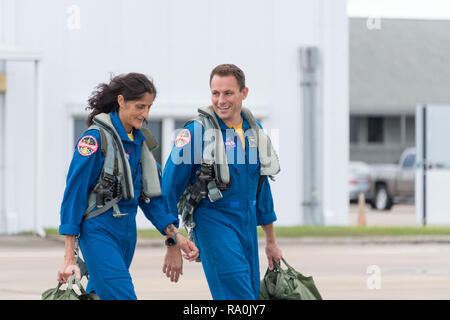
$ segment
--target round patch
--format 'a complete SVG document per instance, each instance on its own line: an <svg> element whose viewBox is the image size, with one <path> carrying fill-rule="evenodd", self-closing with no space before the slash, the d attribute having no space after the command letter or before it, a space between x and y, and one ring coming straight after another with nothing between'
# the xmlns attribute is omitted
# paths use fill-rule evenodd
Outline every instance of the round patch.
<svg viewBox="0 0 450 320"><path fill-rule="evenodd" d="M189 130L188 129L184 129L182 130L181 130L175 139L175 146L180 148L183 147L188 144L191 140L191 135Z"/></svg>
<svg viewBox="0 0 450 320"><path fill-rule="evenodd" d="M98 144L96 138L90 135L81 138L79 142L78 141L77 149L80 155L85 156L89 156L95 153L98 149Z"/></svg>

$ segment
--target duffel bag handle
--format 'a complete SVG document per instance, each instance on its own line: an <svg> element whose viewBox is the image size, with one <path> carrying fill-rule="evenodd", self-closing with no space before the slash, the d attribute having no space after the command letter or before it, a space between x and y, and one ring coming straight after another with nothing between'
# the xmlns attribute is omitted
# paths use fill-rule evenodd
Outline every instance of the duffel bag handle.
<svg viewBox="0 0 450 320"><path fill-rule="evenodd" d="M79 289L82 295L85 294L86 294L86 292L81 283L79 279L74 275L72 275L67 282L68 286L66 290L70 290L69 291L73 290L73 285L76 284L76 285Z"/></svg>
<svg viewBox="0 0 450 320"><path fill-rule="evenodd" d="M284 270L281 267L281 261L283 262L288 269L293 269L286 261L283 257L282 257L279 263L274 260L276 259L272 259L274 267L274 269L276 268L278 270Z"/></svg>

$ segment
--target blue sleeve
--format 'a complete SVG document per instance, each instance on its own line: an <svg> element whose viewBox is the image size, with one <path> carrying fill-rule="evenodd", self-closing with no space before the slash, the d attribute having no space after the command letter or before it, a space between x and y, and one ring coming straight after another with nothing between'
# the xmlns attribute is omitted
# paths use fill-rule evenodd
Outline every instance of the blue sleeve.
<svg viewBox="0 0 450 320"><path fill-rule="evenodd" d="M139 201L139 205L148 220L152 222L152 223L163 236L167 234L163 231L169 224L173 224L178 227L178 219L170 214L169 214L166 200L164 196L151 198L150 203L146 203L143 201ZM158 163L158 173L161 169ZM159 174L160 184L161 182L161 177Z"/></svg>
<svg viewBox="0 0 450 320"><path fill-rule="evenodd" d="M277 218L274 210L273 201L271 190L268 178L266 175L264 179L256 198L256 206L257 224L258 226L262 225L266 225L272 223L277 220Z"/></svg>
<svg viewBox="0 0 450 320"><path fill-rule="evenodd" d="M189 182L195 175L196 170L200 167L201 162L203 138L203 128L198 122L192 122L186 126L183 130L187 130L190 135L189 143L186 143L187 140L177 142L177 138L170 155L165 165L162 180L162 193L166 200L168 209L170 214L178 219L178 215L177 204L180 197L186 188Z"/></svg>
<svg viewBox="0 0 450 320"><path fill-rule="evenodd" d="M101 150L100 134L98 130L89 130L80 138L76 145L74 153L67 176L65 192L61 206L59 233L63 235L78 235L80 231L80 226L83 216L88 204L88 195L94 187L102 169L104 160ZM89 136L93 138L97 145L96 150L92 144L90 149L83 149L79 142Z"/></svg>
<svg viewBox="0 0 450 320"><path fill-rule="evenodd" d="M258 226L262 225L266 225L272 223L277 220L276 214L275 214L272 195L268 177L265 176L260 189L256 197L256 204L257 224ZM262 125L257 121L257 125L262 129Z"/></svg>

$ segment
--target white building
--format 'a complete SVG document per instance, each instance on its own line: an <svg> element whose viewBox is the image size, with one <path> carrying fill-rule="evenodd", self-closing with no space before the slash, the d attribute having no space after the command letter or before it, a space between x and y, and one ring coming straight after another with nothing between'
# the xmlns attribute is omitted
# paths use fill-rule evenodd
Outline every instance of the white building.
<svg viewBox="0 0 450 320"><path fill-rule="evenodd" d="M403 151L407 148L416 146L415 135L415 118L416 106L423 103L446 104L450 101L450 92L447 86L450 80L450 65L446 62L450 49L450 21L434 19L380 19L377 25L372 28L367 28L367 18L350 18L349 25L350 86L349 90L350 110L350 160L355 161L362 161L370 163L393 163L399 160Z"/></svg>
<svg viewBox="0 0 450 320"><path fill-rule="evenodd" d="M319 54L314 137L315 180L313 193L318 204L316 213L325 225L346 225L348 220L347 172L348 152L348 23L345 0L250 0L244 1L184 0L98 0L94 1L82 0L0 0L0 66L0 73L6 76L6 91L0 94L0 145L2 156L0 160L0 233L12 233L49 227L58 227L60 206L65 186L67 170L72 156L74 144L86 114L86 101L96 85L109 81L110 73L142 72L152 77L159 93L150 113L151 127L160 138L162 165L168 157L175 128L195 115L198 107L210 103L209 72L220 63L233 63L241 67L246 74L249 93L245 105L252 109L272 137L279 152L282 170L276 181L271 183L279 225L294 225L308 223L304 218L304 200L303 101L299 55L299 48L310 46L317 47ZM34 61L12 61L4 52L11 52L10 47L34 52L41 61L41 77L35 78ZM41 78L41 118L37 118L35 84ZM138 220L140 229L151 226L141 214Z"/></svg>

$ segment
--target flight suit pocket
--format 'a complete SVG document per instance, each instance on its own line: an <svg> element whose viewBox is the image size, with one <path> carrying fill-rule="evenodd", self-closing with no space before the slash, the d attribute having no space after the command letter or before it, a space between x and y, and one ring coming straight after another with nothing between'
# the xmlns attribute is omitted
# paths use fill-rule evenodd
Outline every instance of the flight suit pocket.
<svg viewBox="0 0 450 320"><path fill-rule="evenodd" d="M224 276L240 273L249 273L250 271L248 266L244 265L236 265L232 266L227 266L219 268L218 268L217 272L219 276Z"/></svg>
<svg viewBox="0 0 450 320"><path fill-rule="evenodd" d="M255 299L254 289L253 289L251 276L250 271L248 267L241 266L237 266L226 270L222 270L218 275L220 283L220 288L221 296L217 297L217 299L236 300L250 300Z"/></svg>

